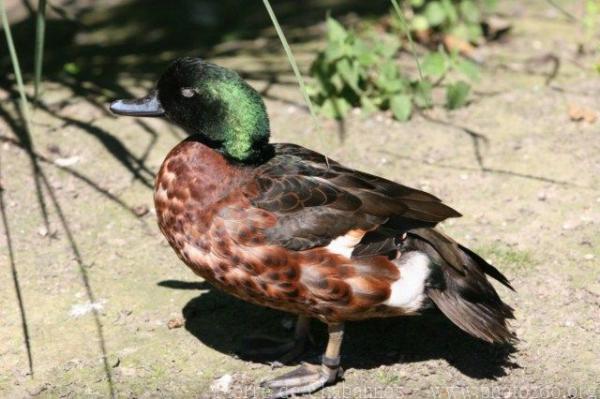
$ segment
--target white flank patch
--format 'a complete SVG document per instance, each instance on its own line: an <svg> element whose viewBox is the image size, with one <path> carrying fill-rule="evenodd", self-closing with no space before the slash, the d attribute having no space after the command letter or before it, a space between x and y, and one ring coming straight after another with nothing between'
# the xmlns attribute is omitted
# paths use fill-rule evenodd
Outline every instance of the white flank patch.
<svg viewBox="0 0 600 399"><path fill-rule="evenodd" d="M347 234L338 237L330 242L326 249L331 252L340 255L350 258L355 246L359 243L364 236L365 232L360 230L350 230Z"/></svg>
<svg viewBox="0 0 600 399"><path fill-rule="evenodd" d="M71 309L69 313L70 316L75 318L83 316L94 311L101 311L104 307L104 301L100 302L87 302L85 303L72 305Z"/></svg>
<svg viewBox="0 0 600 399"><path fill-rule="evenodd" d="M388 306L400 308L408 312L412 312L416 311L420 308L425 297L424 289L426 280L430 273L429 265L430 263L429 259L423 252L411 252L401 257L398 263L400 274L400 279L393 283L391 287L391 295L385 303Z"/></svg>

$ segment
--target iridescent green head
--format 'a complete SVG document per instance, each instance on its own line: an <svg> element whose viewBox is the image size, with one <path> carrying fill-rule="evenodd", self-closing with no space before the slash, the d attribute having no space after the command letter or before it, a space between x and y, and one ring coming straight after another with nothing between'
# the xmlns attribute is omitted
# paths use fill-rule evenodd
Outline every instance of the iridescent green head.
<svg viewBox="0 0 600 399"><path fill-rule="evenodd" d="M269 122L264 103L259 94L234 71L206 62L198 58L186 58L175 60L157 82L157 90L141 100L119 100L111 103L111 110L118 114L141 116L165 116L182 127L190 134L200 136L206 144L221 151L228 157L239 162L251 163L260 160L266 150L269 138Z"/></svg>

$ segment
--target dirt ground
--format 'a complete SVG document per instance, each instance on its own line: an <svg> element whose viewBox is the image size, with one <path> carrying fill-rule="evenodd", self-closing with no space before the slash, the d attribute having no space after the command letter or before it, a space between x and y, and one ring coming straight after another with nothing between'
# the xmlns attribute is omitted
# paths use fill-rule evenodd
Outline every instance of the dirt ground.
<svg viewBox="0 0 600 399"><path fill-rule="evenodd" d="M449 113L440 106L399 124L383 113L365 117L354 112L342 126L325 120L315 129L278 46L255 41L247 45L266 49L259 59L255 53L214 56L212 60L243 71L264 94L271 117L273 140L294 142L316 149L347 165L430 191L465 215L442 225L445 231L482 254L510 277L517 293L498 287L503 298L516 309L515 331L521 340L513 347L488 345L470 338L437 315L398 319L376 320L349 324L343 349L344 381L317 393L313 397L351 398L444 397L477 398L598 398L600 393L600 123L575 122L568 115L574 105L600 114L600 76L591 66L600 59L598 52L577 53L582 30L545 2L530 2L532 7L521 7L518 1L502 5L515 26L508 40L478 49L485 62L471 105ZM290 335L291 316L250 305L217 292L194 275L176 258L157 228L152 203L152 177L168 150L181 140L184 134L161 120L116 118L106 113L103 92L91 83L75 87L66 81L45 84L44 105L33 112L32 141L15 124L14 92L0 91L3 110L0 120L0 173L2 217L0 248L0 397L109 397L264 397L258 382L288 370L235 357L241 338L254 333ZM118 84L137 95L152 85L151 73L135 80L124 77ZM323 326L314 321L316 345L304 360L315 363L326 338ZM304 69L318 43L311 42L295 47ZM277 82L259 78L266 69L277 72ZM86 41L96 33L87 31L80 40ZM560 63L556 76L550 76L556 61Z"/></svg>

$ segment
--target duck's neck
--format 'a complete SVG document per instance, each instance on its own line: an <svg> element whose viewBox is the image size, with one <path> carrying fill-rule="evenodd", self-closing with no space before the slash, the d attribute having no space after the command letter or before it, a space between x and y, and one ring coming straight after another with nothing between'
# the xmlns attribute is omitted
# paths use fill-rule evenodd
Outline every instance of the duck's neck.
<svg viewBox="0 0 600 399"><path fill-rule="evenodd" d="M265 156L265 150L267 150L270 133L269 122L265 106L259 94L242 80L219 80L207 82L205 91L209 97L219 99L218 104L213 103L215 109L212 113L213 118L208 118L200 128L203 135L212 138L220 138L211 147L219 149L226 157L241 163L257 163ZM209 145L213 141L209 140Z"/></svg>

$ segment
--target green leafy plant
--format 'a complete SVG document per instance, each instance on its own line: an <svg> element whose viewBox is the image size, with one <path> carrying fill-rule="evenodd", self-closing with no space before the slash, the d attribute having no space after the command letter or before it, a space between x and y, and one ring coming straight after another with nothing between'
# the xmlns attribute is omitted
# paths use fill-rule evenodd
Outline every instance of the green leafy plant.
<svg viewBox="0 0 600 399"><path fill-rule="evenodd" d="M459 56L455 53L450 54L440 51L427 54L423 60L423 72L425 76L439 81L445 77L447 73L454 70L470 81L475 81L479 79L479 70L476 64L466 59ZM463 80L459 80L448 84L446 87L446 108L453 109L459 108L467 104L471 88L470 84Z"/></svg>
<svg viewBox="0 0 600 399"><path fill-rule="evenodd" d="M368 113L378 110L391 110L395 119L402 121L408 120L416 108L427 108L432 106L431 96L433 88L442 84L449 72L456 71L470 81L478 78L477 66L453 53L449 54L442 50L427 54L420 65L422 72L422 79L409 77L399 67L396 57L401 47L400 39L396 36L387 34L369 35L363 38L353 31L345 29L337 20L327 18L327 47L318 54L310 69L314 82L310 87L309 94L323 115L334 118L343 118L351 108L358 107ZM469 84L463 80L447 85L446 106L452 110L466 104L470 89Z"/></svg>
<svg viewBox="0 0 600 399"><path fill-rule="evenodd" d="M484 14L489 12L495 8L497 0L411 0L407 2L411 12L410 25L411 30L419 32L429 32L447 34L472 43L478 43L482 41L483 37L483 31L482 24L484 21Z"/></svg>

